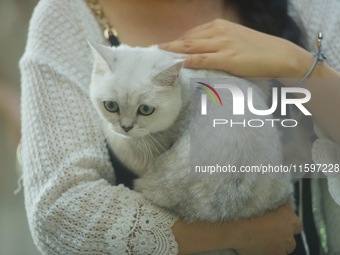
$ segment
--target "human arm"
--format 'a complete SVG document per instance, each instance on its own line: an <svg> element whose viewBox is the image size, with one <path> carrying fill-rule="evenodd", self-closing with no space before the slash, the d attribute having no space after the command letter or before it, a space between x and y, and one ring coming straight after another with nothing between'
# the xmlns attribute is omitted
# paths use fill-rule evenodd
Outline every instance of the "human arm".
<svg viewBox="0 0 340 255"><path fill-rule="evenodd" d="M293 251L296 245L293 235L301 232L301 224L290 205L286 204L277 209L267 213L262 216L242 221L231 221L218 224L196 223L192 224L186 223L180 220L175 223L173 227L173 231L179 246L179 254L190 254L200 252L226 249L231 248L237 251L239 255L269 255L273 254L280 255L284 255Z"/></svg>
<svg viewBox="0 0 340 255"><path fill-rule="evenodd" d="M189 31L180 38L172 42L160 45L161 48L172 51L193 54L186 58L185 66L189 68L204 68L219 69L230 73L236 76L252 78L299 78L304 76L309 69L313 61L313 56L306 50L286 40L259 32L237 24L224 20L215 20L215 21L196 27ZM340 117L331 113L330 109L340 107L340 88L338 80L340 74L326 63L316 66L315 71L311 74L310 78L329 78L326 84L313 83L312 81L299 85L306 88L312 93L312 100L306 105L312 113L314 119L334 141L340 144Z"/></svg>
<svg viewBox="0 0 340 255"><path fill-rule="evenodd" d="M92 113L89 101L76 85L68 80L64 76L52 71L45 65L41 65L25 60L21 63L23 75L23 96L22 103L23 123L22 152L24 184L27 214L33 238L40 251L44 254L85 254L89 252L93 254L123 254L128 253L143 254L144 248L151 254L156 248L165 253L177 254L177 246L171 231L171 227L176 217L150 204L141 195L122 186L114 186L114 177L105 146L105 142L100 139L100 130L94 121L97 117ZM144 247L141 243L146 237L149 241L148 246Z"/></svg>
<svg viewBox="0 0 340 255"><path fill-rule="evenodd" d="M155 254L155 250L162 254L177 254L177 246L171 228L177 218L165 211L152 205L139 194L122 186L116 186L114 174L101 130L100 121L89 99L88 88L91 70L90 53L86 40L88 38L98 41L103 40L100 33L90 32L96 29L96 23L86 21L91 15L83 1L41 0L31 20L29 37L25 53L20 63L22 78L22 167L23 173L26 211L33 239L39 250L44 254ZM77 17L84 17L85 23L80 22Z"/></svg>

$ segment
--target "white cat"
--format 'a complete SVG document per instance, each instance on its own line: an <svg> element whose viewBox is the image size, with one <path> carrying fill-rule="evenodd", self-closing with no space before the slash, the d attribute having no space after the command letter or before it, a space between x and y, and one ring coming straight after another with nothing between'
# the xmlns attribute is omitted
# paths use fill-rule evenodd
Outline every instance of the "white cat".
<svg viewBox="0 0 340 255"><path fill-rule="evenodd" d="M114 48L95 44L91 46L94 56L94 64L90 89L90 96L93 104L102 118L104 129L109 145L119 160L140 177L135 183L134 188L155 204L167 209L189 221L203 220L213 222L231 219L247 218L259 215L284 203L290 199L293 190L289 175L279 173L262 175L261 173L226 173L208 176L203 173L192 173L190 166L199 166L215 163L235 166L268 165L282 165L282 147L280 139L280 133L277 128L266 125L261 128L238 127L216 127L213 134L203 127L217 118L231 119L238 121L253 119L267 119L271 116L253 116L249 111L243 116L235 116L232 112L232 97L230 93L219 93L223 102L223 107L215 107L205 116L201 117L200 100L201 92L190 87L190 78L223 78L230 77L225 72L206 70L193 70L182 68L183 56L161 50L155 46L145 48L131 47L124 45ZM267 109L265 94L257 87L241 79L235 79L235 83L244 92L252 85L255 105L257 109ZM190 148L190 142L194 144L195 148Z"/></svg>

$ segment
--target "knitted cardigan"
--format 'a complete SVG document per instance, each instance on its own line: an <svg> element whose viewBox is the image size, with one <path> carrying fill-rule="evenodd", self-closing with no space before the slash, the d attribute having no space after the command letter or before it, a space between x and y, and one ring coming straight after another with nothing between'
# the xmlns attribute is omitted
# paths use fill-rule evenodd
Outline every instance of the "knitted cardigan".
<svg viewBox="0 0 340 255"><path fill-rule="evenodd" d="M91 56L87 40L106 44L97 21L83 0L41 0L35 10L30 23L28 40L25 52L20 62L22 80L22 153L25 201L28 220L33 239L40 252L48 255L59 254L177 254L178 250L171 228L177 218L168 212L151 204L138 193L130 190L121 185L115 185L115 177L103 139L98 117L89 99L89 88L91 69ZM313 43L318 30L322 30L326 36L324 42L325 52L331 65L340 70L340 44L336 37L340 24L340 2L333 0L295 0L291 11L307 29L309 41ZM321 134L313 149L313 156L317 162L339 162L339 148ZM334 200L340 205L340 179L329 179L329 188L332 199L328 200L337 207ZM337 158L330 158L334 151L338 151ZM325 228L335 224L333 219L331 223L327 221ZM340 218L337 216L336 223L339 231ZM325 222L325 215L320 215L320 221ZM326 188L325 194L330 196ZM299 15L293 10L298 10Z"/></svg>

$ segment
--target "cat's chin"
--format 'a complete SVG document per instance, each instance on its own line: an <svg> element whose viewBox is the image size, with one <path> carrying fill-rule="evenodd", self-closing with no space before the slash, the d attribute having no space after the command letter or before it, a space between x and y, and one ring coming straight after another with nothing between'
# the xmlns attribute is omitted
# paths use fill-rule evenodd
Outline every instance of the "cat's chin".
<svg viewBox="0 0 340 255"><path fill-rule="evenodd" d="M132 136L121 133L115 132L114 131L115 135L116 135L122 138L129 139L134 138Z"/></svg>
<svg viewBox="0 0 340 255"><path fill-rule="evenodd" d="M140 138L146 137L148 134L143 133L133 134L129 133L125 133L113 132L120 137L127 139Z"/></svg>

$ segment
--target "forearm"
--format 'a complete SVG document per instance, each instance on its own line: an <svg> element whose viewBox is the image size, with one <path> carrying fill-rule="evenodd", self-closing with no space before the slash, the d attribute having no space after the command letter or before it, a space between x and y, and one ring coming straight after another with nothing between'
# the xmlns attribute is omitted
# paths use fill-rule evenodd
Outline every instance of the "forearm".
<svg viewBox="0 0 340 255"><path fill-rule="evenodd" d="M222 250L234 247L234 243L233 234L235 231L235 223L227 222L219 224L199 223L194 223L190 224L185 222L179 219L173 226L172 230L176 240L178 244L179 254L190 254L204 252L209 252L218 250Z"/></svg>
<svg viewBox="0 0 340 255"><path fill-rule="evenodd" d="M160 45L161 49L182 53L191 54L186 57L185 67L190 68L200 68L217 69L225 71L235 76L250 78L258 77L259 78L267 77L276 78L294 78L298 79L305 76L313 62L313 55L309 52L287 40L255 31L245 27L226 21L217 20L187 32L184 36L172 42ZM321 78L324 80L315 85L311 79L299 85L308 89L312 95L312 100L306 105L312 114L315 121L334 141L340 144L340 119L331 113L331 109L339 109L340 103L339 99L340 93L340 87L337 83L337 78L340 78L340 74L330 67L325 63L317 66L310 76L312 78ZM287 86L294 86L294 83L287 84L287 79L283 83ZM217 32L223 28L226 33Z"/></svg>
<svg viewBox="0 0 340 255"><path fill-rule="evenodd" d="M316 68L315 72L312 74L310 78L317 78L315 79L310 79L300 86L307 89L311 92L312 98L305 106L309 108L313 115L314 120L320 127L332 140L338 144L340 144L340 115L336 113L339 108L340 110L340 76L335 70L331 68L326 64L322 64Z"/></svg>
<svg viewBox="0 0 340 255"><path fill-rule="evenodd" d="M219 250L232 249L236 250L239 255L257 255L286 254L286 251L290 252L294 250L295 244L293 234L299 233L301 229L301 224L290 206L287 204L269 212L264 215L250 219L237 221L226 221L222 223L201 223L197 222L190 224L180 220L176 221L172 228L173 233L178 244L179 254L189 254L215 251Z"/></svg>
<svg viewBox="0 0 340 255"><path fill-rule="evenodd" d="M311 100L306 105L312 114L314 120L327 135L336 143L340 144L340 118L339 114L336 114L336 110L340 108L340 74L325 62L321 64L317 64L310 76L303 82L299 86L310 91L311 95ZM308 52L299 48L297 50L295 55L297 59L293 65L293 71L289 74L282 74L288 77L303 77L310 67L314 57ZM294 82L285 82L285 86L294 86Z"/></svg>

